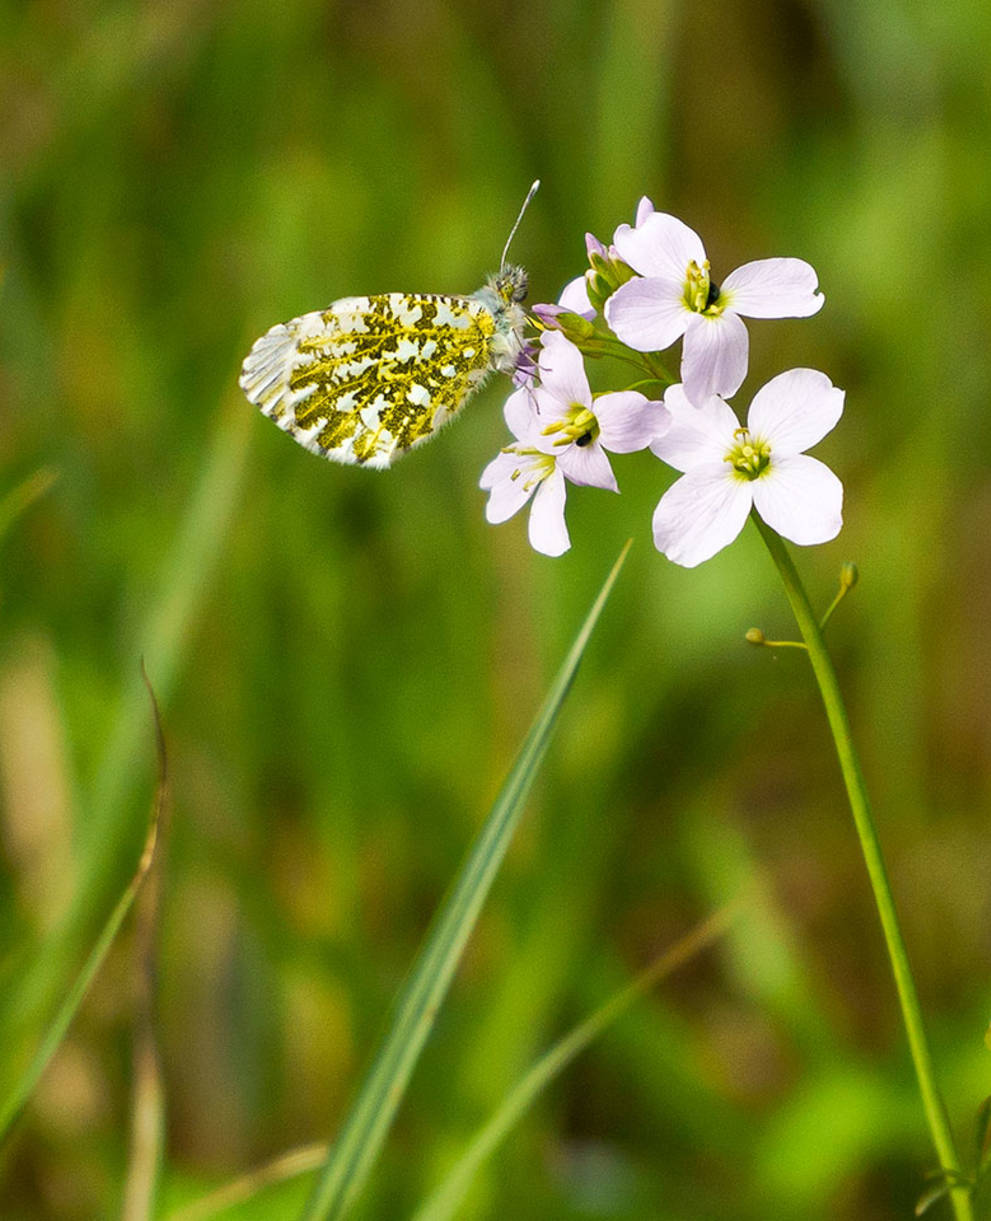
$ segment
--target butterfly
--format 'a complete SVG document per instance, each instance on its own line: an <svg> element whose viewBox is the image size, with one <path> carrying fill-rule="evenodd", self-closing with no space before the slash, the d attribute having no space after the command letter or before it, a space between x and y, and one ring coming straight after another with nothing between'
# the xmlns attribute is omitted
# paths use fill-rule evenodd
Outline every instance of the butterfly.
<svg viewBox="0 0 991 1221"><path fill-rule="evenodd" d="M524 349L526 271L504 261L512 237L539 182L533 184L506 245L499 271L471 296L395 293L342 298L327 307L278 324L257 340L243 363L239 383L247 398L306 449L335 462L382 469L431 436L460 410L492 370L512 374Z"/></svg>

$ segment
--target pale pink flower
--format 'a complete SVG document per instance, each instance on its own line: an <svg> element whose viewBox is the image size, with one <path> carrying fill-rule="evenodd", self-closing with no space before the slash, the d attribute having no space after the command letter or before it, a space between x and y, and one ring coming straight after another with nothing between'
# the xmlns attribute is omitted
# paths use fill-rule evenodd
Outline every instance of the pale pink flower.
<svg viewBox="0 0 991 1221"><path fill-rule="evenodd" d="M808 263L796 258L777 258L754 261L735 269L718 285L712 278L703 243L695 232L672 215L650 211L639 216L636 228L621 224L613 238L619 255L639 276L617 288L605 305L605 318L618 338L637 351L662 351L683 337L681 376L687 398L698 404L713 393L730 398L739 388L747 372L749 340L742 318L806 317L818 312L825 298L817 289L817 274Z"/></svg>
<svg viewBox="0 0 991 1221"><path fill-rule="evenodd" d="M664 399L673 423L650 447L659 458L684 473L661 498L653 517L654 544L673 562L693 568L732 542L742 529L752 506L778 534L802 546L825 542L836 536L842 526L842 483L825 465L803 453L833 429L842 414L844 395L823 373L808 369L794 369L778 375L759 390L752 401L746 427L741 427L734 411L720 396L709 396L697 408L689 400L681 384L668 388Z"/></svg>

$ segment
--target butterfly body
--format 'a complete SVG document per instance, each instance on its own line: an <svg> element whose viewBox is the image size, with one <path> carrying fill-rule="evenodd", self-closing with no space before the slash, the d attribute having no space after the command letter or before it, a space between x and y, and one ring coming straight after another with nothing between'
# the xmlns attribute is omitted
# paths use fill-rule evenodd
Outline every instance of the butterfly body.
<svg viewBox="0 0 991 1221"><path fill-rule="evenodd" d="M343 298L322 309L273 327L255 343L243 365L240 383L248 398L304 447L332 461L378 468L388 467L396 458L430 437L459 410L492 370L513 373L522 350L527 282L523 269L508 265L472 296L392 293Z"/></svg>

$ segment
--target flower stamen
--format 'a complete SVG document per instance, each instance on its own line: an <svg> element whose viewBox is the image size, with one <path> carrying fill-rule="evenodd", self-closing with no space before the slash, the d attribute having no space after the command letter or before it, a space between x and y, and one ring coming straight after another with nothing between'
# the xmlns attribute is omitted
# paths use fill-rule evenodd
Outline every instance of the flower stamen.
<svg viewBox="0 0 991 1221"><path fill-rule="evenodd" d="M710 278L710 261L704 260L701 266L693 259L687 267L684 291L684 301L689 310L713 317L717 316L723 312L723 307L719 306L721 288Z"/></svg>
<svg viewBox="0 0 991 1221"><path fill-rule="evenodd" d="M736 443L725 456L723 460L730 463L737 474L748 481L754 480L765 474L771 464L771 447L768 441L753 438L748 429L742 426L733 433Z"/></svg>
<svg viewBox="0 0 991 1221"><path fill-rule="evenodd" d="M514 454L525 460L508 476L514 482L522 478L524 491L528 491L546 479L555 470L556 460L554 456L533 448L525 448L515 445L502 448L502 453Z"/></svg>
<svg viewBox="0 0 991 1221"><path fill-rule="evenodd" d="M544 427L542 433L549 436L559 432L553 443L555 447L569 445L573 443L580 447L587 446L599 436L600 428L597 418L592 410L580 402L572 402L564 417Z"/></svg>

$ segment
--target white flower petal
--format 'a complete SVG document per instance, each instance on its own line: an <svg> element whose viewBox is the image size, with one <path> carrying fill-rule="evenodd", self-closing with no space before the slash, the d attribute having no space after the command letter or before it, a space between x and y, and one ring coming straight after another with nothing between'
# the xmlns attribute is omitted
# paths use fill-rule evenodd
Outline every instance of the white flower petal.
<svg viewBox="0 0 991 1221"><path fill-rule="evenodd" d="M545 436L544 430L550 425L570 417L572 413L570 401L559 398L542 386L537 386L533 393L536 414L535 419L535 426L538 434Z"/></svg>
<svg viewBox="0 0 991 1221"><path fill-rule="evenodd" d="M701 465L722 462L733 445L734 432L741 427L733 409L718 396L709 396L697 408L689 400L681 384L668 387L664 401L672 422L666 431L654 439L650 446L653 453L667 464L681 471L688 471Z"/></svg>
<svg viewBox="0 0 991 1221"><path fill-rule="evenodd" d="M752 503L751 484L735 478L727 462L696 467L677 480L661 499L653 516L654 541L658 549L672 561L686 567L694 567L710 557L734 540L743 528Z"/></svg>
<svg viewBox="0 0 991 1221"><path fill-rule="evenodd" d="M749 341L746 327L739 316L730 310L716 317L692 313L685 335L682 354L681 375L686 394L692 402L699 403L709 396L715 394L728 398L735 394L746 376L749 350Z"/></svg>
<svg viewBox="0 0 991 1221"><path fill-rule="evenodd" d="M479 485L491 491L486 508L486 519L492 524L499 524L509 519L526 503L533 491L533 485L527 486L527 461L514 454L500 454L487 465ZM521 472L517 479L512 477L517 470Z"/></svg>
<svg viewBox="0 0 991 1221"><path fill-rule="evenodd" d="M618 493L619 489L607 456L600 443L594 442L580 448L575 443L562 448L557 455L558 466L570 481L577 485L598 487Z"/></svg>
<svg viewBox="0 0 991 1221"><path fill-rule="evenodd" d="M635 218L635 227L638 228L644 223L648 216L652 215L656 211L652 202L646 195L640 199L637 206Z"/></svg>
<svg viewBox="0 0 991 1221"><path fill-rule="evenodd" d="M806 455L794 455L776 461L772 453L771 465L765 475L752 483L754 503L764 521L786 539L800 545L810 545L825 542L837 536L842 526L843 487L841 482L831 470L819 461Z"/></svg>
<svg viewBox="0 0 991 1221"><path fill-rule="evenodd" d="M614 236L614 244L621 258L636 271L644 276L665 278L675 280L683 292L689 263L694 261L701 266L706 257L703 244L699 236L680 220L670 214L653 212L634 228L624 224L618 227Z"/></svg>
<svg viewBox="0 0 991 1221"><path fill-rule="evenodd" d="M817 292L818 278L814 268L803 260L792 258L773 258L747 263L730 273L721 284L721 292L726 295L728 307L735 312L754 318L804 317L817 313L823 306L825 299L823 294Z"/></svg>
<svg viewBox="0 0 991 1221"><path fill-rule="evenodd" d="M532 393L528 388L520 388L509 395L504 405L503 412L506 422L514 436L519 440L524 439L532 430L537 423Z"/></svg>
<svg viewBox="0 0 991 1221"><path fill-rule="evenodd" d="M592 408L598 421L600 429L599 441L606 450L617 453L630 453L646 448L654 439L666 431L670 422L670 415L662 402L647 400L643 395L633 391L605 393L594 399Z"/></svg>
<svg viewBox="0 0 991 1221"><path fill-rule="evenodd" d="M651 278L631 280L622 285L610 296L605 305L605 317L610 327L622 342L639 351L662 351L681 337L693 316L685 304L683 284L672 279Z"/></svg>
<svg viewBox="0 0 991 1221"><path fill-rule="evenodd" d="M508 455L501 453L486 465L480 477L479 487L484 490L490 490L506 473L504 469Z"/></svg>
<svg viewBox="0 0 991 1221"><path fill-rule="evenodd" d="M560 470L556 470L541 483L534 497L529 520L528 535L532 548L548 556L559 556L569 549L571 545L564 517L566 490L564 477Z"/></svg>
<svg viewBox="0 0 991 1221"><path fill-rule="evenodd" d="M595 310L589 299L587 289L587 283L584 274L572 280L564 287L558 299L558 305L568 312L578 314L589 319L594 318Z"/></svg>
<svg viewBox="0 0 991 1221"><path fill-rule="evenodd" d="M577 402L587 406L591 405L591 395L581 353L578 348L559 331L545 331L542 337L542 346L539 358L540 381L543 389L565 404Z"/></svg>
<svg viewBox="0 0 991 1221"><path fill-rule="evenodd" d="M842 415L845 392L833 386L826 374L810 369L793 369L778 375L765 384L755 395L749 411L748 428L754 437L767 440L771 445L773 455L780 456L798 454L814 445L833 429Z"/></svg>

